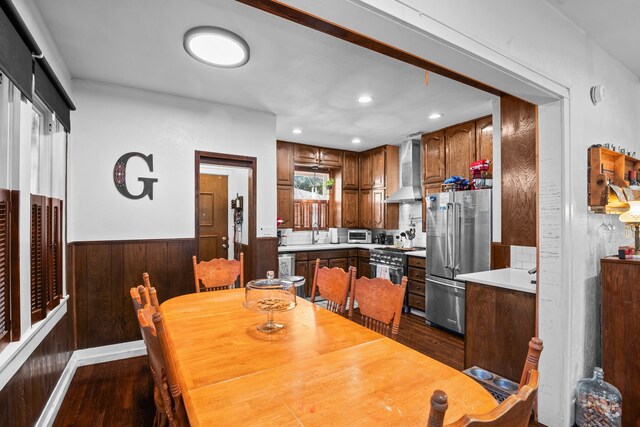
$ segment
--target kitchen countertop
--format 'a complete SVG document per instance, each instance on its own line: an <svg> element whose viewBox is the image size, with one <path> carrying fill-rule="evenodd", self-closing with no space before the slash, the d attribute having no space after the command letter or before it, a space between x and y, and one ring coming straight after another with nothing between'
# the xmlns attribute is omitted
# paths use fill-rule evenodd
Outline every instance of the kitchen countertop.
<svg viewBox="0 0 640 427"><path fill-rule="evenodd" d="M343 249L366 249L368 250L379 247L384 245L376 244L358 244L340 243L336 244L326 243L318 243L314 245L312 244L291 245L281 246L278 247L278 253L294 252L309 251L328 250Z"/></svg>
<svg viewBox="0 0 640 427"><path fill-rule="evenodd" d="M421 257L426 258L426 250L418 250L414 251L406 252L406 255L411 256L417 257Z"/></svg>
<svg viewBox="0 0 640 427"><path fill-rule="evenodd" d="M535 280L536 274L530 275L526 270L511 268L492 270L488 271L458 275L456 279L461 281L472 282L492 286L508 289L536 294L536 285L531 283L531 280Z"/></svg>

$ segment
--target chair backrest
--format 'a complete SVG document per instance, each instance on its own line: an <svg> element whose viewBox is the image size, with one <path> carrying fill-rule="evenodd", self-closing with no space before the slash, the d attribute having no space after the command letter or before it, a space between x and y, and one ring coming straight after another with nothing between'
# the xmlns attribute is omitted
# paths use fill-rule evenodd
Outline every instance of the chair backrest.
<svg viewBox="0 0 640 427"><path fill-rule="evenodd" d="M315 302L316 292L319 291L322 297L327 300L327 310L343 315L346 310L347 298L351 282L355 279L355 267L350 267L346 273L342 268L336 267L331 268L325 267L319 268L320 259L316 259L314 277L312 285L311 302Z"/></svg>
<svg viewBox="0 0 640 427"><path fill-rule="evenodd" d="M173 426L179 426L188 425L184 412L181 394L175 371L172 364L172 359L166 356L162 342L161 336L165 336L165 332L161 315L152 304L146 304L144 307L138 310L138 320L147 351L150 366L156 389L160 392L166 414L170 425Z"/></svg>
<svg viewBox="0 0 640 427"><path fill-rule="evenodd" d="M233 288L239 276L239 286L244 288L244 267L243 262L244 254L241 252L239 256L239 260L214 259L209 261L202 261L198 264L196 256L192 256L196 292L205 291L212 291Z"/></svg>
<svg viewBox="0 0 640 427"><path fill-rule="evenodd" d="M389 279L379 278L370 279L365 277L361 277L352 282L351 295L349 306L349 319L353 318L354 303L357 302L361 317L361 324L366 327L391 338L396 339L399 328L407 282L407 277L404 276L399 285L393 284Z"/></svg>
<svg viewBox="0 0 640 427"><path fill-rule="evenodd" d="M447 425L446 427L528 427L530 418L537 393L538 385L538 370L531 370L527 383L515 394L510 396L506 399L498 406L488 413L479 415L465 415L453 423ZM448 406L448 399L446 394L440 390L436 390L431 398L431 407L429 418L428 427L442 427L445 413Z"/></svg>

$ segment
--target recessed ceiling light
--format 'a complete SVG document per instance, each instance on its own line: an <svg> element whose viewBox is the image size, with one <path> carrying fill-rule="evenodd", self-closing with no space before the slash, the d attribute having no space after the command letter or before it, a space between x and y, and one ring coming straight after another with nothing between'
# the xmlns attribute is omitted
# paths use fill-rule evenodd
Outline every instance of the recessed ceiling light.
<svg viewBox="0 0 640 427"><path fill-rule="evenodd" d="M298 128L296 128L292 130L292 133L297 134L301 134L302 132L302 130Z"/></svg>
<svg viewBox="0 0 640 427"><path fill-rule="evenodd" d="M245 64L249 61L250 51L248 44L238 35L222 28L202 26L194 28L188 31L184 37L184 49L195 59L206 64L218 67L227 68L234 68L239 67Z"/></svg>
<svg viewBox="0 0 640 427"><path fill-rule="evenodd" d="M358 102L361 103L369 103L373 101L374 99L374 97L369 95L363 95L358 98Z"/></svg>
<svg viewBox="0 0 640 427"><path fill-rule="evenodd" d="M351 142L355 144L357 144L361 143L361 139L356 137L357 138L353 138Z"/></svg>
<svg viewBox="0 0 640 427"><path fill-rule="evenodd" d="M442 117L444 115L441 113L432 113L429 117L429 119L437 119Z"/></svg>

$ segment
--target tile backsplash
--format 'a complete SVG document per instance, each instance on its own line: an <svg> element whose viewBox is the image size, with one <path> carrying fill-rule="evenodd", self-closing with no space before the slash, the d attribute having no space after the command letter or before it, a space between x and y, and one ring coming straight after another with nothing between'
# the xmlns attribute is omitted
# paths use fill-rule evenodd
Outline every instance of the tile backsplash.
<svg viewBox="0 0 640 427"><path fill-rule="evenodd" d="M399 215L399 230L394 233L398 234L410 228L413 220L413 226L416 230L416 236L413 242L413 246L422 247L426 247L426 233L422 232L422 202L414 202L410 203L404 203L400 204Z"/></svg>
<svg viewBox="0 0 640 427"><path fill-rule="evenodd" d="M536 247L515 246L511 246L510 251L510 255L511 259L510 262L511 268L529 270L536 267Z"/></svg>

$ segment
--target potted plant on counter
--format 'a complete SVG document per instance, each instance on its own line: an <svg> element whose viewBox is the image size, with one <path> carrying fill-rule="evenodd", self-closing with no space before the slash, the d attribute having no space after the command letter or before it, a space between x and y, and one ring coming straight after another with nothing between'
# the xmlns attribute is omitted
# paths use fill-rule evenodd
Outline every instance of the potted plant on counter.
<svg viewBox="0 0 640 427"><path fill-rule="evenodd" d="M329 178L324 184L325 189L329 191L332 190L333 186L335 185L335 181L333 178Z"/></svg>

